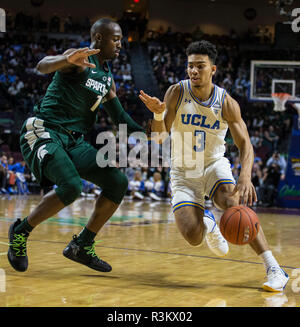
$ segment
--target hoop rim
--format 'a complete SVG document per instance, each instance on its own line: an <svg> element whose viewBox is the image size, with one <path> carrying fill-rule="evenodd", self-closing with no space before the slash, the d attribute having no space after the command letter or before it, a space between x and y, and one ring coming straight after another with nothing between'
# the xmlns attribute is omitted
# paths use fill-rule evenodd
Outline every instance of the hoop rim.
<svg viewBox="0 0 300 327"><path fill-rule="evenodd" d="M278 92L280 93L273 93L271 94L273 99L275 98L279 99L278 98L281 100L285 100L293 97L292 96L292 95L288 93Z"/></svg>

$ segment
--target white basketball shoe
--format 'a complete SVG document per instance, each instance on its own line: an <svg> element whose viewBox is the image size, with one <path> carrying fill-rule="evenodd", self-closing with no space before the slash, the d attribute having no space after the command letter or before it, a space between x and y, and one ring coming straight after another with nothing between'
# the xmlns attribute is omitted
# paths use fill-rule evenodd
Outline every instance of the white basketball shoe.
<svg viewBox="0 0 300 327"><path fill-rule="evenodd" d="M278 266L272 266L268 268L267 273L267 277L268 281L267 282L263 284L263 289L270 292L282 292L284 289L289 279L289 277L287 273L282 269Z"/></svg>
<svg viewBox="0 0 300 327"><path fill-rule="evenodd" d="M220 257L223 257L227 255L229 251L229 247L227 242L224 237L223 237L215 220L215 218L212 212L208 210L204 210L204 218L202 219L209 219L213 221L214 223L213 227L211 231L207 233L205 238L208 246L211 251L215 254Z"/></svg>

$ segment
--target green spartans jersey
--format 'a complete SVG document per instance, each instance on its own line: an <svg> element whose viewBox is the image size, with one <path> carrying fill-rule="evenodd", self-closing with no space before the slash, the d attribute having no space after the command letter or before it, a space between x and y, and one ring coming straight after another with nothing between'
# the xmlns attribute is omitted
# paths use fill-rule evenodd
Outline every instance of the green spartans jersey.
<svg viewBox="0 0 300 327"><path fill-rule="evenodd" d="M62 73L57 71L54 75L52 82L50 84L44 97L40 103L34 107L34 111L37 117L42 119L46 122L58 125L69 130L81 133L87 133L96 121L97 110L103 98L109 91L112 85L113 76L106 62L102 67L99 63L96 55L89 56L89 61L97 66L94 68L87 68L81 73Z"/></svg>

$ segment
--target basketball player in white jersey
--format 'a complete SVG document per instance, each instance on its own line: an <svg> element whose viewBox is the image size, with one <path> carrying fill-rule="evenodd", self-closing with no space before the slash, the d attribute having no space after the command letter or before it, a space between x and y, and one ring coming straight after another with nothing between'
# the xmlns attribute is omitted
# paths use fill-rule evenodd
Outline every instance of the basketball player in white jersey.
<svg viewBox="0 0 300 327"><path fill-rule="evenodd" d="M188 61L187 66L188 79L170 86L166 93L163 103L158 98L147 95L141 90L140 98L151 112L155 113L151 126L151 132L158 133L171 132L172 149L171 162L171 171L172 203L175 219L179 230L188 243L194 246L199 245L205 239L210 249L218 256L225 256L229 250L227 241L223 238L212 214L204 208L206 195L212 200L215 206L223 210L241 204L250 205L257 200L255 189L251 182L251 174L254 157L253 150L245 123L242 119L239 104L223 89L214 84L212 80L216 72L216 67L215 63L217 55L216 47L208 41L198 41L190 44L186 51ZM266 271L268 281L263 284L263 289L276 292L283 291L289 279L288 275L280 267L269 248L261 227L257 236L250 244L251 248L261 257ZM184 149L185 153L202 154L203 165L194 168L193 173L198 170L199 174L194 176L187 174L191 169L188 162L179 158L182 153L179 142L175 140L175 136L181 135L183 140L186 133L191 133L194 139L188 150ZM241 167L240 175L236 184L233 177L228 159L224 157L225 149L225 138L228 127L239 152ZM187 147L187 142L183 142L184 146Z"/></svg>

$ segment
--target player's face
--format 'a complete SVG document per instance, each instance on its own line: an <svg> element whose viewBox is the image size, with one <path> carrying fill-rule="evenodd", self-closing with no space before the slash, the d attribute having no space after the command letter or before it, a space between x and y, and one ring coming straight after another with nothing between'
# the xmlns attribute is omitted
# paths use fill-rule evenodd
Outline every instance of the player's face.
<svg viewBox="0 0 300 327"><path fill-rule="evenodd" d="M212 76L215 74L216 70L216 66L212 64L212 63L208 56L206 55L197 54L193 54L189 56L188 57L188 61L187 72L190 79L191 83L194 87L202 87L212 82Z"/></svg>
<svg viewBox="0 0 300 327"><path fill-rule="evenodd" d="M123 35L122 37L122 32L120 26L117 24L112 24L108 32L103 37L100 48L100 54L105 58L113 60L114 59L118 57L122 46L121 42Z"/></svg>

